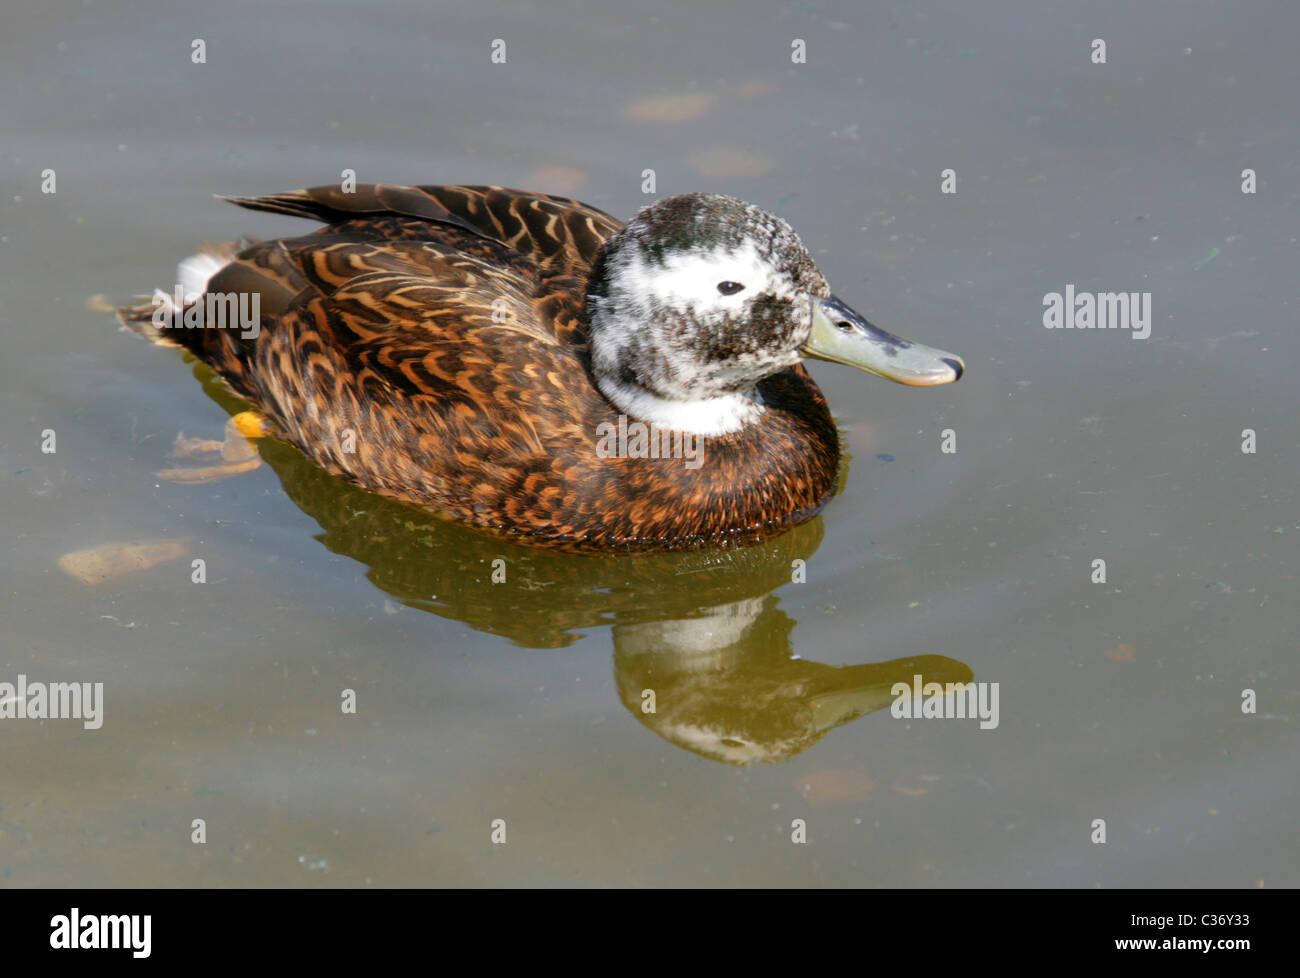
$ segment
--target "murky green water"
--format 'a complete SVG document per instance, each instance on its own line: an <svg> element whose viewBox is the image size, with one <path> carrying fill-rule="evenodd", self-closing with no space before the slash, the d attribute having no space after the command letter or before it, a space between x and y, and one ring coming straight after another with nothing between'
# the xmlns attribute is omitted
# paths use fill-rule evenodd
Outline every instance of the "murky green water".
<svg viewBox="0 0 1300 978"><path fill-rule="evenodd" d="M412 3L177 4L100 2L11 4L0 56L0 482L9 559L0 566L0 680L103 682L104 722L0 720L0 877L6 885L1297 885L1297 738L1296 274L1300 184L1295 10L1289 4L1099 4L1086 15L1027 4L785 5L477 4L472 12ZM302 232L304 223L242 212L209 195L266 193L335 181L346 167L363 181L500 183L577 196L623 217L643 204L643 170L655 169L658 194L719 189L777 211L800 231L839 294L881 325L964 355L969 372L955 387L911 391L829 364L813 365L853 455L843 491L816 521L758 548L728 553L605 557L550 554L502 544L339 484L285 446L268 445L261 469L230 481L186 487L156 480L177 431L217 439L232 402L177 355L130 338L89 301L169 286L175 262L202 241ZM1152 335L1043 329L1043 296L1066 289L1152 293ZM999 684L999 720L893 718L890 686L915 674ZM196 585L185 557L89 586L58 568L60 556L102 544L185 538L208 575ZM1108 40L1107 64L1089 62L1092 38ZM940 170L952 167L959 192L940 194ZM1242 169L1258 172L1258 194L1241 193ZM807 64L790 63L793 38L807 41ZM193 819L206 820L207 844L191 842Z"/></svg>

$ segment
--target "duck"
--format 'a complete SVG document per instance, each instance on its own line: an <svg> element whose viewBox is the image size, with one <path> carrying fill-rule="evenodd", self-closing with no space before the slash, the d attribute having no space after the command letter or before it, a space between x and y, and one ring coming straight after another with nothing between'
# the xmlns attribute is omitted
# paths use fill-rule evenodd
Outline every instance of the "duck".
<svg viewBox="0 0 1300 978"><path fill-rule="evenodd" d="M173 455L192 458L216 452L218 464L167 470L174 482L198 482L255 468L257 438L291 443L323 469L353 485L481 530L532 545L608 551L698 548L760 542L818 515L837 488L841 456L838 433L826 399L803 364L806 357L834 361L913 387L956 382L966 369L961 358L878 329L837 297L789 223L752 204L718 193L695 192L661 198L624 223L596 207L565 197L496 186L320 186L268 196L223 198L251 210L315 220L323 226L301 236L212 246L180 264L177 288L117 311L123 326L162 345L180 347L210 367L251 408L232 417L223 443L178 437Z"/></svg>

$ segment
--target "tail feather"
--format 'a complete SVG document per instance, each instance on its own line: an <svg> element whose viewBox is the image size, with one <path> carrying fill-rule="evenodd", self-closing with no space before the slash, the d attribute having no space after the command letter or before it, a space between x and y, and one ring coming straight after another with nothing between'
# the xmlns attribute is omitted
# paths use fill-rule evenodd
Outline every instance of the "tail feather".
<svg viewBox="0 0 1300 978"><path fill-rule="evenodd" d="M327 220L333 212L311 198L306 191L295 191L279 194L251 197L232 195L213 195L220 199L250 210L321 220Z"/></svg>

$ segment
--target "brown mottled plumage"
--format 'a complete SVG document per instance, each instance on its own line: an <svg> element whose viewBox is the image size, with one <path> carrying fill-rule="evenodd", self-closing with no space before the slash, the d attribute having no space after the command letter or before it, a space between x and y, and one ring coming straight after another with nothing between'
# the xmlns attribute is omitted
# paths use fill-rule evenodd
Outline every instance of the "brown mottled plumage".
<svg viewBox="0 0 1300 978"><path fill-rule="evenodd" d="M233 329L156 329L151 305L121 311L122 320L137 331L191 350L273 422L275 435L294 444L326 470L365 489L529 542L600 548L665 548L755 541L811 517L827 502L836 483L838 439L825 398L798 363L758 382L763 415L734 432L704 439L703 463L693 469L678 458L600 457L597 426L618 423L620 411L594 386L589 353L585 290L604 243L621 227L611 216L575 200L495 187L443 186L358 186L353 194L328 187L232 201L252 209L313 218L328 225L309 235L248 245L208 281L208 292L260 294L261 335L246 339Z"/></svg>

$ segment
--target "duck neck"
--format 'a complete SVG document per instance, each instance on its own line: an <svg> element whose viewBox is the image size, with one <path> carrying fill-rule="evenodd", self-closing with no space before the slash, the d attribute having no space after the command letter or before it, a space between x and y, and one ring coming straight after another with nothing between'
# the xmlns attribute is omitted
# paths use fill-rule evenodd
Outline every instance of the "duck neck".
<svg viewBox="0 0 1300 978"><path fill-rule="evenodd" d="M693 400L676 400L664 398L633 383L624 382L607 376L596 376L596 382L602 394L622 413L633 419L666 428L708 437L720 437L737 431L761 417L765 409L757 389L745 393L730 393Z"/></svg>

